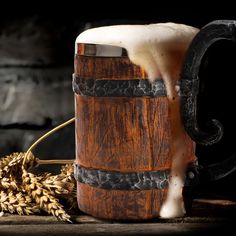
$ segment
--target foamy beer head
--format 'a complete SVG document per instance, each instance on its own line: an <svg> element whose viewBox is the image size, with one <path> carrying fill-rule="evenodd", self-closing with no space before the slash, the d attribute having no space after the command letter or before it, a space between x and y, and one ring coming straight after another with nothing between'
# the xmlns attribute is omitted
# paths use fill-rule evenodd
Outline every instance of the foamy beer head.
<svg viewBox="0 0 236 236"><path fill-rule="evenodd" d="M153 81L157 78L162 78L165 83L168 97L172 100L175 96L174 86L179 77L185 53L191 41L198 31L198 29L187 25L171 23L158 23L160 24L140 25L121 25L102 27L87 30L80 34L76 40L76 43L100 44L123 47L127 50L129 58L133 63L139 65L147 72L149 81Z"/></svg>
<svg viewBox="0 0 236 236"><path fill-rule="evenodd" d="M192 40L199 30L187 25L171 23L159 23L161 24L139 25L121 25L95 28L87 30L79 35L76 41L76 54L77 52L77 44L90 44L103 45L102 49L105 50L99 55L112 55L116 50L113 46L126 49L129 58L132 63L142 68L146 73L151 82L157 79L163 79L168 97L164 97L168 117L165 117L168 124L157 129L168 129L169 134L167 145L162 142L166 133L164 132L160 140L150 140L157 134L152 134L149 136L144 136L152 142L151 150L153 150L153 142L158 142L154 151L155 155L152 153L150 158L154 163L161 157L155 156L161 150L161 145L169 146L167 151L171 166L165 167L170 169L170 178L168 188L167 196L160 209L159 216L169 218L183 216L185 212L182 193L185 179L185 173L187 160L195 160L192 142L186 133L181 122L180 109L180 101L175 88L176 83L179 78L185 54ZM150 122L142 129L149 129L149 133L155 132L153 126L148 127L153 120L149 120L150 114L146 115L144 119ZM151 98L143 103L143 107L150 102ZM127 116L125 121L120 117L121 122L129 122ZM155 98L151 102L160 104ZM139 124L137 123L137 129L141 129ZM121 107L121 111L123 105L122 101L120 101ZM124 132L128 133L130 126ZM150 169L155 169L150 163ZM140 135L143 131L135 134ZM144 140L144 144L149 143ZM133 108L134 113L137 111ZM119 135L123 136L120 131ZM110 144L106 147L113 146ZM135 131L136 127L132 127ZM154 162L152 158L156 158ZM145 138L141 137L142 141ZM109 113L110 111L104 111ZM160 120L163 120L161 116Z"/></svg>

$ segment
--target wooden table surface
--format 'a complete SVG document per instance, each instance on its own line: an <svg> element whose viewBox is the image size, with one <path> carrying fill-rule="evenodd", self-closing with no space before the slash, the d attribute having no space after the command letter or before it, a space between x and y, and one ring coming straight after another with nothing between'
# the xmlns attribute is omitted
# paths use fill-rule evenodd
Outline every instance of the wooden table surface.
<svg viewBox="0 0 236 236"><path fill-rule="evenodd" d="M170 220L158 219L143 222L125 222L100 220L87 215L82 214L72 215L73 224L60 222L56 220L54 216L42 216L38 215L31 216L5 215L0 218L0 236L10 235L15 236L25 235L44 236L56 236L67 235L65 236L76 235L114 235L112 236L121 235L195 235L202 236L199 234L204 233L204 235L215 233L226 235L231 235L236 233L236 202L225 200L196 199L193 205L193 209L191 215L185 217Z"/></svg>

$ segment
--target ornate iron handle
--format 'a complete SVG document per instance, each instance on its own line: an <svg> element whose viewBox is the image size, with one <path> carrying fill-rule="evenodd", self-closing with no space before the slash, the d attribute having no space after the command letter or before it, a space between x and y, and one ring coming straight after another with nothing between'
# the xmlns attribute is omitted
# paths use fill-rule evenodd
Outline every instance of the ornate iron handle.
<svg viewBox="0 0 236 236"><path fill-rule="evenodd" d="M182 70L182 74L180 83L186 83L195 84L198 80L198 75L201 61L207 49L214 43L219 40L230 40L236 42L236 21L232 20L218 20L210 23L203 27L193 40L186 55L185 63ZM181 96L181 110L184 127L189 135L196 143L206 145L210 145L218 142L221 138L223 134L223 128L220 122L214 119L207 122L210 131L206 132L199 127L196 116L197 112L197 97L195 91L197 86L192 86L192 93L187 94L187 96Z"/></svg>
<svg viewBox="0 0 236 236"><path fill-rule="evenodd" d="M236 21L232 20L218 20L210 23L203 27L193 40L188 50L182 72L182 75L180 83L189 84L192 91L187 94L181 96L181 110L183 122L185 129L191 138L198 144L209 145L213 144L219 141L223 134L223 128L219 121L213 119L207 124L211 131L209 132L205 132L199 127L196 116L197 110L197 99L196 90L198 90L198 82L199 80L198 75L201 61L208 47L219 40L228 40L236 42ZM199 166L196 172L190 171L191 175L197 177L199 183L211 181L220 179L235 171L236 169L236 153L229 158L220 163L212 164L206 167Z"/></svg>

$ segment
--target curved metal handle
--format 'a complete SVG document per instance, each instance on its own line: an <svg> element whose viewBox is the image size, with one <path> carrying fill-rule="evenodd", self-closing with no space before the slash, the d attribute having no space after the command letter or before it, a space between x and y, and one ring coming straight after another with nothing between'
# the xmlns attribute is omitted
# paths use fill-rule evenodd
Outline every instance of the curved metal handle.
<svg viewBox="0 0 236 236"><path fill-rule="evenodd" d="M210 23L203 27L193 40L187 52L185 62L182 70L182 74L180 83L190 84L191 88L191 92L184 96L181 96L181 109L183 124L186 130L189 135L196 143L206 145L210 145L218 142L221 138L223 134L223 128L220 122L216 120L212 120L207 122L210 131L206 132L199 127L196 116L197 112L197 102L196 89L198 89L198 74L202 59L207 49L214 43L219 40L230 40L236 42L236 21L232 20L218 20Z"/></svg>

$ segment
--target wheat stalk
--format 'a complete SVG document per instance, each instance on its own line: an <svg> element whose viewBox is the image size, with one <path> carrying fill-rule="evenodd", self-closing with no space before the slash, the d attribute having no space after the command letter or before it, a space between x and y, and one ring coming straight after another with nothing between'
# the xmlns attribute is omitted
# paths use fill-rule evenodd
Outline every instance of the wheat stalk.
<svg viewBox="0 0 236 236"><path fill-rule="evenodd" d="M77 208L76 188L76 182L73 176L73 165L69 164L62 166L61 173L58 175L48 175L47 173L46 178L45 177L42 181L43 186L56 195L57 197L65 199L68 204L70 207L70 209Z"/></svg>
<svg viewBox="0 0 236 236"><path fill-rule="evenodd" d="M28 152L27 156L26 153L27 152L22 152L18 153L14 153L14 158L9 162L8 166L11 167L21 164L25 169L29 169L36 166L37 164L37 160L34 156L32 152Z"/></svg>
<svg viewBox="0 0 236 236"><path fill-rule="evenodd" d="M13 178L12 177L12 176L8 177L3 177L0 181L0 188L3 189L16 190L20 189L18 187L17 181Z"/></svg>
<svg viewBox="0 0 236 236"><path fill-rule="evenodd" d="M66 213L56 197L65 199L70 204L70 208L73 208L77 206L76 193L76 183L73 177L73 165L67 165L62 167L60 175L52 175L49 173L45 173L40 176L36 176L31 173L28 173L22 165L23 155L25 153L15 153L11 155L5 163L4 168L4 177L0 178L1 199L1 204L0 211L22 214L30 214L38 212L39 208L55 216L61 220L70 222L69 217ZM35 158L30 154L25 161L25 167L33 164L34 166ZM33 198L34 206L32 200Z"/></svg>
<svg viewBox="0 0 236 236"><path fill-rule="evenodd" d="M30 154L34 147L35 147L40 143L46 138L55 132L68 125L69 124L73 123L75 121L75 117L74 117L69 120L59 125L48 132L38 139L30 146L26 152L25 157L23 161L23 166L25 162L29 154Z"/></svg>
<svg viewBox="0 0 236 236"><path fill-rule="evenodd" d="M54 175L56 176L51 176L47 179L43 181L42 182L43 186L49 190L52 194L59 198L65 199L68 204L70 207L70 209L76 208L77 206L76 190L76 186L71 178L72 177L65 177L58 175Z"/></svg>
<svg viewBox="0 0 236 236"><path fill-rule="evenodd" d="M35 176L34 174L27 172L27 169L34 167L38 164L67 163L73 162L73 160L46 160L46 161L35 158L31 151L37 145L48 136L58 130L73 122L76 118L72 118L66 122L56 127L41 137L31 145L27 152L16 152L1 159L0 160L0 216L2 216L4 212L17 213L20 215L25 214L32 214L37 212L41 209L61 220L71 222L70 217L65 211L59 201L56 197L64 198L72 204L76 203L77 204L75 191L76 185L73 175L73 169L72 165L65 166L59 175L52 176L51 174L47 173L40 176Z"/></svg>
<svg viewBox="0 0 236 236"><path fill-rule="evenodd" d="M37 164L37 161L32 152L29 152L27 156L25 158L26 153L22 152L15 152L10 155L6 156L7 157L1 159L0 164L0 178L2 178L8 174L8 172L12 171L14 172L18 172L22 165L22 164L24 160L24 168L27 169L31 168Z"/></svg>
<svg viewBox="0 0 236 236"><path fill-rule="evenodd" d="M78 208L77 197L77 187L76 189L77 184L75 179L74 176L74 165L70 164L68 164L63 166L62 166L60 175L62 176L66 176L68 178L64 181L66 181L72 184L73 188L74 189L71 189L70 195L66 197L66 200L71 209Z"/></svg>
<svg viewBox="0 0 236 236"><path fill-rule="evenodd" d="M0 178L2 178L9 169L9 166L8 166L10 162L14 159L16 154L14 153L10 154L12 155L8 155L4 157L1 157L0 162Z"/></svg>
<svg viewBox="0 0 236 236"><path fill-rule="evenodd" d="M18 190L19 182L19 181L21 178L21 161L22 163L24 157L24 153L11 153L13 154L7 156L4 158L2 158L0 165L0 171L1 175L0 184L1 189L7 189L14 190ZM27 166L29 163L30 162L34 161L33 155L31 153L25 162Z"/></svg>
<svg viewBox="0 0 236 236"><path fill-rule="evenodd" d="M73 191L76 187L76 182L73 176L73 165L69 164L61 167L61 173L58 175L51 175L47 174L42 183L43 183L44 186L53 191L55 188L55 193L58 194L65 194L72 193Z"/></svg>
<svg viewBox="0 0 236 236"><path fill-rule="evenodd" d="M64 177L59 175L54 175L56 176L51 176L46 179L42 181L43 186L49 190L50 191L56 193L54 194L63 195L67 195L73 190L74 186L73 184L69 182L69 178L68 177Z"/></svg>
<svg viewBox="0 0 236 236"><path fill-rule="evenodd" d="M67 177L67 175L71 176L74 171L74 165L70 164L67 164L61 167L60 175L61 174L62 175L66 175Z"/></svg>
<svg viewBox="0 0 236 236"><path fill-rule="evenodd" d="M35 203L33 203L31 198L21 192L14 192L9 190L3 191L4 190L0 191L0 211L5 212L13 213L17 213L20 215L27 215L36 213L40 211L38 207Z"/></svg>
<svg viewBox="0 0 236 236"><path fill-rule="evenodd" d="M63 207L48 189L47 189L40 183L35 175L31 173L28 173L24 168L23 170L22 179L24 187L26 191L34 200L39 206L40 208L48 213L53 215L57 217L59 220L71 222L70 220L70 216L64 211Z"/></svg>
<svg viewBox="0 0 236 236"><path fill-rule="evenodd" d="M1 189L19 190L18 189L20 184L19 180L21 179L22 169L22 161L23 163L25 153L21 152L20 153L16 152L9 155L4 158L2 158L0 165L0 185ZM33 166L35 166L36 160L32 153L29 153L29 154L25 161L25 165L24 168L29 168Z"/></svg>

